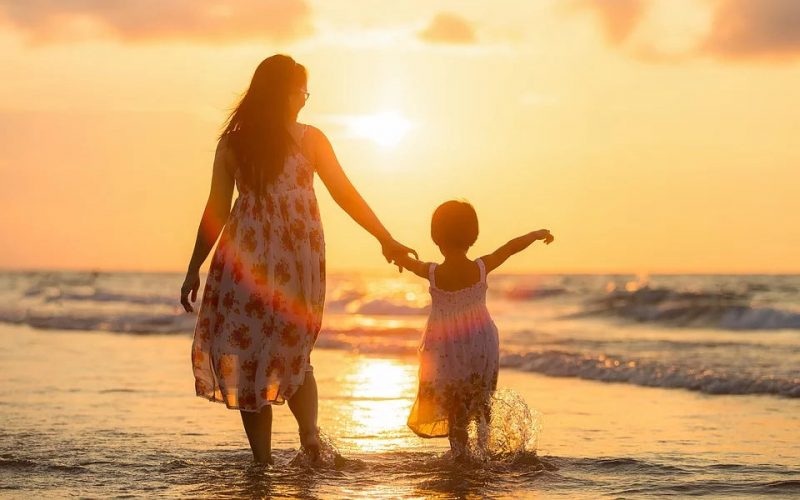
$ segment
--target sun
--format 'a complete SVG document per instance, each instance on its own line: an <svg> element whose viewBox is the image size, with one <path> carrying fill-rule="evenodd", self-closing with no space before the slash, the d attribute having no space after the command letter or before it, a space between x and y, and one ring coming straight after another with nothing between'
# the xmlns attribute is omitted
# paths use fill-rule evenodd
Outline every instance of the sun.
<svg viewBox="0 0 800 500"><path fill-rule="evenodd" d="M412 127L412 122L400 113L393 111L386 111L372 114L360 115L348 117L346 121L348 128L348 133L355 137L367 139L381 146L388 147L393 147L400 143L405 137Z"/></svg>

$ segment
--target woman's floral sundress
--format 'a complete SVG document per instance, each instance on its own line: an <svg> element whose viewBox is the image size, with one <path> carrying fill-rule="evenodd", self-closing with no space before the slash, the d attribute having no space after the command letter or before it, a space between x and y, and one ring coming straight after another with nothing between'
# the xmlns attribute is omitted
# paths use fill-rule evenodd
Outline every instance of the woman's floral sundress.
<svg viewBox="0 0 800 500"><path fill-rule="evenodd" d="M224 404L231 409L258 411L267 404L281 404L290 398L304 381L305 373L311 370L310 354L320 330L325 292L325 246L320 215L313 187L314 167L299 151L287 155L283 170L260 197L242 183L239 170L231 166L239 194L234 203L211 261L196 322L191 353L196 395Z"/></svg>
<svg viewBox="0 0 800 500"><path fill-rule="evenodd" d="M456 421L456 425L466 426L469 420L486 418L492 395L496 389L499 366L499 349L498 332L486 306L486 293L487 289L485 267L480 258L475 261L480 270L480 279L473 286L454 291L442 290L436 287L434 275L436 264L429 264L429 289L432 300L430 313L419 349L419 385L417 397L406 424L419 436L428 438L448 436L450 432L450 418L454 415L461 415L467 419Z"/></svg>

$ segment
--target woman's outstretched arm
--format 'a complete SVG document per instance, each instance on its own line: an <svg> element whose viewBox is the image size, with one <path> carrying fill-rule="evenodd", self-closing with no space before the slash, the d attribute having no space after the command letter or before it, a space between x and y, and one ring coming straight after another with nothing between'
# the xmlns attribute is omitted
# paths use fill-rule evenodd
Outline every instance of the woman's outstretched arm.
<svg viewBox="0 0 800 500"><path fill-rule="evenodd" d="M411 254L417 255L415 251L395 241L389 232L383 225L363 198L352 184L339 163L330 142L323 132L313 126L309 126L313 160L316 170L335 202L355 221L376 238L381 245L384 256L390 262L395 261L399 256ZM403 266L398 265L401 271Z"/></svg>
<svg viewBox="0 0 800 500"><path fill-rule="evenodd" d="M181 303L187 312L194 311L189 301L189 292L191 292L191 302L196 301L200 283L199 276L200 267L207 257L223 228L227 220L230 210L234 185L234 180L226 166L227 158L230 153L225 146L225 137L218 142L214 159L211 186L208 198L197 232L194 248L187 271L186 278L181 289Z"/></svg>

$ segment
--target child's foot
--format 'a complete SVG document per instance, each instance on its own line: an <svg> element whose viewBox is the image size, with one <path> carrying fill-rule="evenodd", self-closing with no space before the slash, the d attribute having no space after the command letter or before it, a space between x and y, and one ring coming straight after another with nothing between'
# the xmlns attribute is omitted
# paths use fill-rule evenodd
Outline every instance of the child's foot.
<svg viewBox="0 0 800 500"><path fill-rule="evenodd" d="M311 460L312 463L318 463L320 456L320 451L319 428L315 428L308 431L299 433L301 445Z"/></svg>
<svg viewBox="0 0 800 500"><path fill-rule="evenodd" d="M466 450L460 450L452 448L444 454L443 458L447 461L458 464L464 464L470 462L470 457Z"/></svg>
<svg viewBox="0 0 800 500"><path fill-rule="evenodd" d="M453 461L457 463L464 463L469 462L469 453L466 444L456 440L450 442L451 448L451 454L450 456Z"/></svg>

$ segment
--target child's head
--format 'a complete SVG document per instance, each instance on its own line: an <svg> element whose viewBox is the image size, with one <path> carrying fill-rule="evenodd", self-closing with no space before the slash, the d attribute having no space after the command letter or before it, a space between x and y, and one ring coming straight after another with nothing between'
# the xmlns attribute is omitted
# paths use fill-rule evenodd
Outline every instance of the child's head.
<svg viewBox="0 0 800 500"><path fill-rule="evenodd" d="M431 224L431 236L434 242L443 252L450 251L461 251L466 252L476 241L479 231L478 221L476 212L472 205L464 201L450 200L440 205L433 213Z"/></svg>

